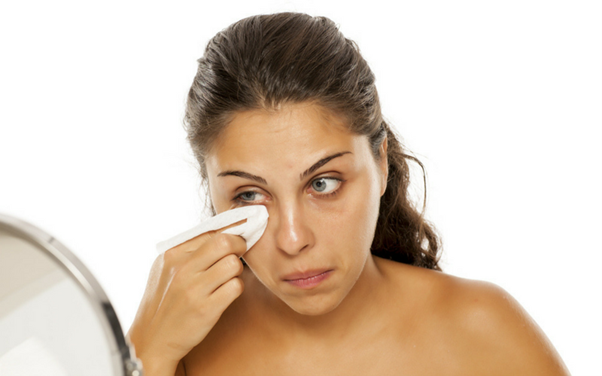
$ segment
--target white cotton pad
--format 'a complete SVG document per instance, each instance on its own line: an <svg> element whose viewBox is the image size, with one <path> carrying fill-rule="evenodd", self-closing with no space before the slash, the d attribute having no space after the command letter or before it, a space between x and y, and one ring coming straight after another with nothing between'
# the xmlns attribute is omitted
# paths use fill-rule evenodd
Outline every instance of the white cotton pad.
<svg viewBox="0 0 602 376"><path fill-rule="evenodd" d="M162 253L197 236L207 232L217 230L242 220L246 219L246 222L234 227L227 229L222 233L238 235L245 239L247 246L247 251L258 241L263 234L266 228L269 215L265 206L261 205L251 205L229 210L221 213L182 233L162 242L158 243L156 247L158 252Z"/></svg>

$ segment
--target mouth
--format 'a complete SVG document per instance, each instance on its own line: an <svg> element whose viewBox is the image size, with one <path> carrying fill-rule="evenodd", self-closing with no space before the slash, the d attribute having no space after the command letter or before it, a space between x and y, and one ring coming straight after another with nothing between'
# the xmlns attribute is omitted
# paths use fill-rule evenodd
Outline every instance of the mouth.
<svg viewBox="0 0 602 376"><path fill-rule="evenodd" d="M332 269L324 269L320 270L313 270L305 272L301 272L290 274L284 277L283 280L288 283L294 286L304 289L309 289L313 288L317 286L331 275L333 271Z"/></svg>

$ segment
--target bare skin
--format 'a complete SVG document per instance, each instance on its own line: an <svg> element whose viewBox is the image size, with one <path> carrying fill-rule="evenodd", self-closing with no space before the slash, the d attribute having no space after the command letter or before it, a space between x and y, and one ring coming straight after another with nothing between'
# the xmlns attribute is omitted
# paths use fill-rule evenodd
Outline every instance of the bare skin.
<svg viewBox="0 0 602 376"><path fill-rule="evenodd" d="M512 297L494 284L468 280L375 257L376 264L383 275L384 282L377 293L373 316L363 316L339 326L344 330L323 330L311 333L301 327L280 326L281 322L263 308L261 303L267 293L249 270L243 272L246 290L226 311L206 339L183 359L179 375L393 375L569 375L568 371L557 353L536 324Z"/></svg>
<svg viewBox="0 0 602 376"><path fill-rule="evenodd" d="M265 205L270 216L264 235L247 254L242 239L231 235L201 236L171 250L155 263L143 301L129 335L145 366L147 376L176 375L466 375L568 375L563 363L545 336L511 296L493 284L467 280L375 257L370 252L380 199L387 188L387 140L379 148L380 159L373 156L366 137L349 133L344 119L313 103L289 104L275 111L251 110L236 114L208 152L207 168L211 198L218 213L245 205ZM248 267L243 268L237 257L243 254Z"/></svg>

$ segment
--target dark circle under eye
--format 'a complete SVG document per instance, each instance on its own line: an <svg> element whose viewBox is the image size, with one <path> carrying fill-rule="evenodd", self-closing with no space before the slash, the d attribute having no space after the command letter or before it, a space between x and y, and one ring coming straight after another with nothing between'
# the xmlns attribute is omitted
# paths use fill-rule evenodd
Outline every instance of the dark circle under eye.
<svg viewBox="0 0 602 376"><path fill-rule="evenodd" d="M326 181L322 178L323 179L317 179L312 182L312 187L318 192L322 192L326 189L327 185Z"/></svg>

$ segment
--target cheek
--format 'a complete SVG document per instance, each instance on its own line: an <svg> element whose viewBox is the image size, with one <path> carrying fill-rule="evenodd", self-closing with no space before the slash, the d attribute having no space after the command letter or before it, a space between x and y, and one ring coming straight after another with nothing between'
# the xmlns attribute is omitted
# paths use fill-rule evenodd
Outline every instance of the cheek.
<svg viewBox="0 0 602 376"><path fill-rule="evenodd" d="M277 261L277 255L278 251L271 240L273 235L270 231L268 221L268 227L260 239L249 252L246 253L243 257L246 263L255 275L264 285L268 286L275 282L274 280L276 277L280 267Z"/></svg>
<svg viewBox="0 0 602 376"><path fill-rule="evenodd" d="M337 200L330 206L324 206L321 226L319 228L324 234L324 236L354 249L360 248L366 250L371 246L374 233L374 229L378 216L380 197L378 189L368 177L363 177L349 185L349 189L346 191L341 200Z"/></svg>

